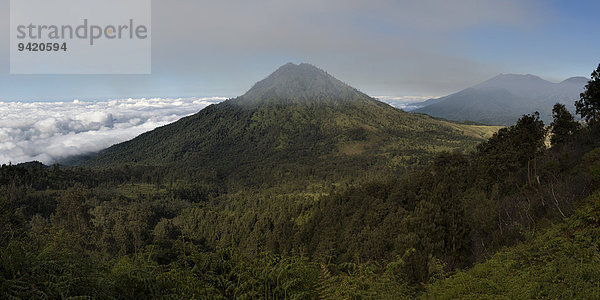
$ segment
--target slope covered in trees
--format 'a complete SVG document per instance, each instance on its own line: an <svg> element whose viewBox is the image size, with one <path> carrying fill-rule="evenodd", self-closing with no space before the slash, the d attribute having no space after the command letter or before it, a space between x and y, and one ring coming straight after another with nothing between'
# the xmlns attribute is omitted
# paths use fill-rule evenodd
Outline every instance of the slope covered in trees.
<svg viewBox="0 0 600 300"><path fill-rule="evenodd" d="M497 253L489 260L466 271L460 272L447 280L435 282L430 288L424 298L444 299L477 298L510 299L576 299L580 298L595 299L600 298L600 288L597 283L600 278L600 214L600 191L580 203L580 208L571 216L564 221L549 228L520 244Z"/></svg>
<svg viewBox="0 0 600 300"><path fill-rule="evenodd" d="M547 151L542 147L545 128L535 115L524 116L517 125L500 131L471 154L443 153L424 169L364 184L333 186L326 190L284 191L277 187L226 193L216 185L175 182L155 177L156 169L137 168L93 169L66 169L36 165L24 166L5 166L0 169L0 200L2 217L0 293L20 297L61 297L86 295L103 298L176 297L230 298L234 297L281 298L415 297L422 293L426 284L443 278L457 270L485 260L504 247L529 240L542 229L574 211L579 201L595 191L599 161L597 134L584 128L560 146ZM439 292L444 286L437 282L431 289ZM597 280L593 273L581 274Z"/></svg>

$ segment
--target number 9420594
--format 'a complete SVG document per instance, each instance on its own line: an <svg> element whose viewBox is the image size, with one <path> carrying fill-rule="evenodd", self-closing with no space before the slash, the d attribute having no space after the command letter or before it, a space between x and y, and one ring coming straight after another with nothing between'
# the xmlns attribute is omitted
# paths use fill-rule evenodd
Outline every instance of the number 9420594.
<svg viewBox="0 0 600 300"><path fill-rule="evenodd" d="M19 43L18 46L18 51L40 52L45 51L67 51L67 43Z"/></svg>

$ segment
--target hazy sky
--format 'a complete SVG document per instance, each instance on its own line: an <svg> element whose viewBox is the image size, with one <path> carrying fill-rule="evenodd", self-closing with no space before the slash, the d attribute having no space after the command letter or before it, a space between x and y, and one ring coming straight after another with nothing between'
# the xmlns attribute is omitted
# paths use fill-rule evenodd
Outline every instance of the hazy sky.
<svg viewBox="0 0 600 300"><path fill-rule="evenodd" d="M572 76L588 76L600 61L599 17L600 1L507 0L497 1L475 0L362 1L344 0L279 0L231 1L153 0L152 29L152 75L111 76L105 75L72 76L58 75L9 75L9 0L0 0L0 100L54 100L151 97L235 96L243 93L255 83L286 62L307 62L319 66L340 79L373 96L438 96L452 93L501 73L531 73L552 81L559 81Z"/></svg>

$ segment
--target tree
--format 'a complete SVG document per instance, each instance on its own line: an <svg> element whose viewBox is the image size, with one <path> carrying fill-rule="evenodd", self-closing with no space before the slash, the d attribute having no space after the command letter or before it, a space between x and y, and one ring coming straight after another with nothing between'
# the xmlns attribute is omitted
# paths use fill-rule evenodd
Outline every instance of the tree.
<svg viewBox="0 0 600 300"><path fill-rule="evenodd" d="M578 114L590 124L597 123L600 119L600 63L598 67L591 75L591 79L586 86L584 92L580 94L580 100L575 102L576 109L576 113Z"/></svg>
<svg viewBox="0 0 600 300"><path fill-rule="evenodd" d="M526 165L540 153L544 148L544 143L547 132L542 121L539 117L539 112L533 114L523 115L517 122L517 124L507 128L502 128L487 141L482 143L477 146L478 163L487 172L489 176L495 180L499 180L510 172L513 172Z"/></svg>
<svg viewBox="0 0 600 300"><path fill-rule="evenodd" d="M569 140L572 135L579 129L580 125L579 123L575 121L573 115L566 109L565 105L558 103L557 102L554 106L552 111L553 115L553 121L551 124L552 129L551 130L552 135L551 138L551 143L554 147L554 145L562 144L568 140Z"/></svg>
<svg viewBox="0 0 600 300"><path fill-rule="evenodd" d="M90 222L91 218L88 212L89 208L85 201L91 197L89 191L86 190L80 187L76 187L69 190L61 197L57 201L56 210L53 217L54 223L62 227L66 230L70 232L83 235L91 226Z"/></svg>
<svg viewBox="0 0 600 300"><path fill-rule="evenodd" d="M547 134L543 121L540 118L539 112L533 112L535 113L522 116L517 122L513 129L514 140L513 143L518 146L518 157L522 162L526 162L536 156L540 151L544 149L544 141Z"/></svg>

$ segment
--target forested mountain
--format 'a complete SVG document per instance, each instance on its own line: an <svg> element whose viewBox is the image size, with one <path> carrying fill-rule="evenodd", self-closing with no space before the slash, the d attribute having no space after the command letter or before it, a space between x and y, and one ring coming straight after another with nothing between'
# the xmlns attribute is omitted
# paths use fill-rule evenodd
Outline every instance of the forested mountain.
<svg viewBox="0 0 600 300"><path fill-rule="evenodd" d="M487 124L508 126L514 124L520 116L538 111L543 121L549 123L552 119L552 106L556 103L564 103L571 112L575 111L574 104L589 79L582 77L573 77L558 83L553 83L532 75L501 74L482 83L442 98L428 100L414 105L422 107L413 111L456 121L472 121Z"/></svg>
<svg viewBox="0 0 600 300"><path fill-rule="evenodd" d="M301 299L530 298L596 298L600 293L600 250L598 246L600 211L600 65L575 107L585 123L577 122L564 105L554 104L552 124L545 124L537 113L522 116L514 125L501 129L469 151L442 151L419 167L374 177L362 170L361 160L340 170L334 166L339 159L331 155L333 172L352 172L335 178L356 177L356 181L326 180L308 175L289 176L285 184L269 185L270 178L254 163L257 172L247 173L253 180L229 176L231 181L207 180L193 171L193 162L170 165L154 156L156 165L118 163L116 155L103 167L63 167L32 163L0 166L0 295L4 298L38 299L79 298L118 299ZM271 77L254 95L283 95L287 89ZM221 107L236 106L237 116L265 105L261 96L242 105L233 100ZM355 97L350 106L388 108L361 95L353 89L341 89ZM461 127L456 124L413 116L436 129L442 127L456 133ZM315 95L290 101L307 105ZM231 182L246 181L241 187ZM435 145L452 141L438 140Z"/></svg>
<svg viewBox="0 0 600 300"><path fill-rule="evenodd" d="M200 170L228 180L243 181L262 180L257 184L302 178L339 181L342 177L359 172L390 172L424 163L439 151L463 150L471 148L487 134L498 129L466 126L435 120L429 117L406 113L376 100L345 84L323 71L309 64L294 65L290 63L283 66L265 79L257 83L243 96L210 106L194 115L142 135L130 141L113 146L82 162L86 166L111 166L127 163L142 165L156 165Z"/></svg>

